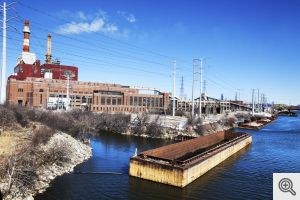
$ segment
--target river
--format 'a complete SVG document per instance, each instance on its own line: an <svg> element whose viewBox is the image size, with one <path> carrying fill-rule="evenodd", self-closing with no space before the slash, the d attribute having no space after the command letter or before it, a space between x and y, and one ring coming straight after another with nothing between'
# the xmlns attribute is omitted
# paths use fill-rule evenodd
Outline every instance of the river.
<svg viewBox="0 0 300 200"><path fill-rule="evenodd" d="M139 152L161 146L171 143L171 141L166 141L159 139L148 139L131 136L124 136L120 135L103 133L98 137L94 138L91 143L93 150L93 156L87 161L76 167L75 171L89 172L93 171L102 172L118 172L123 174L67 174L55 179L51 186L42 194L37 195L34 199L43 200L79 200L122 199L145 200L168 199L172 200L179 199L200 199L213 200L226 199L230 200L239 199L272 199L272 173L279 172L300 172L300 167L299 163L300 157L300 117L280 117L275 121L259 131L246 131L253 135L253 144L249 146L228 159L183 189L139 179L128 176L129 164L129 159L134 153L137 147Z"/></svg>

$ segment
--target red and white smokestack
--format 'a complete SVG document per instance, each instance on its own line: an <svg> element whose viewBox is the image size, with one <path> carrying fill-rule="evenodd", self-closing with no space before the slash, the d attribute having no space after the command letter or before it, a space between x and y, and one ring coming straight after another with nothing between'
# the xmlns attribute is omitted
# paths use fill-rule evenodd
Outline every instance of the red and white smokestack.
<svg viewBox="0 0 300 200"><path fill-rule="evenodd" d="M25 25L23 30L24 36L23 51L24 52L29 52L29 46L30 48L29 43L30 33L29 24L29 20L25 20Z"/></svg>

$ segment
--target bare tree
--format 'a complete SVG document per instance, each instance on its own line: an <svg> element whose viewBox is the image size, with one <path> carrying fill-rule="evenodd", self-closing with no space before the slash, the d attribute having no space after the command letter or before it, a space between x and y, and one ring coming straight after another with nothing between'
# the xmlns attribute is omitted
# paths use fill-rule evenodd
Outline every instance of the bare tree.
<svg viewBox="0 0 300 200"><path fill-rule="evenodd" d="M12 198L14 198L17 194L18 193L24 194L24 191L33 187L34 181L37 176L36 173L36 169L37 167L32 150L32 149L28 147L27 149L20 151L20 149L17 149L15 145L14 145L13 149L14 149L13 153L11 155L7 157L7 161L4 165L1 171L1 178L6 179L7 183L5 188L3 188L3 194L4 198L8 196Z"/></svg>

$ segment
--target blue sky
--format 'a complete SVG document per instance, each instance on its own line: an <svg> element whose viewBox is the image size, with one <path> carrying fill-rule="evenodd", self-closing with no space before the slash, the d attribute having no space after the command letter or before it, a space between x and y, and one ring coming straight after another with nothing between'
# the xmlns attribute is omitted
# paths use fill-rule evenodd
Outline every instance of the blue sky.
<svg viewBox="0 0 300 200"><path fill-rule="evenodd" d="M172 60L176 59L178 68L176 83L177 90L176 94L179 95L180 79L184 76L184 88L187 96L191 97L192 62L193 58L206 58L204 69L204 75L206 82L208 95L218 98L223 94L227 98L234 98L236 92L239 88L241 100L251 100L251 88L259 88L261 92L266 94L269 100L281 103L300 104L299 81L300 63L299 59L300 45L300 3L296 0L187 0L110 0L42 1L34 0L28 1L22 0L14 6L15 10L8 11L12 17L17 12L20 20L10 21L10 25L17 28L17 32L13 29L8 30L8 72L12 73L18 56L22 49L22 37L23 22L25 18L30 20L31 36L30 44L32 52L36 53L39 59L44 60L47 33L51 31L53 40L53 57L60 59L63 64L79 66L79 80L86 81L111 82L135 86L156 87L166 91L172 91ZM197 74L196 90L195 95L199 95L199 79Z"/></svg>

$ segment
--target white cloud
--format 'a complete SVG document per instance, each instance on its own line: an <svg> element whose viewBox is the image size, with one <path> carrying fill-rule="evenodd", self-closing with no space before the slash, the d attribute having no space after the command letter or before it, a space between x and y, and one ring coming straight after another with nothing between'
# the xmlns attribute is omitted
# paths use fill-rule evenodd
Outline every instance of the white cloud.
<svg viewBox="0 0 300 200"><path fill-rule="evenodd" d="M77 22L79 23L73 22L62 25L58 27L57 33L62 34L77 34L84 33L97 32L103 29L104 23L103 19L96 19L91 22Z"/></svg>
<svg viewBox="0 0 300 200"><path fill-rule="evenodd" d="M116 25L112 24L108 24L105 28L104 30L103 28L103 32L114 33L118 31L118 27Z"/></svg>
<svg viewBox="0 0 300 200"><path fill-rule="evenodd" d="M128 22L132 23L136 22L136 18L133 14L122 11L120 11L116 12L128 21Z"/></svg>
<svg viewBox="0 0 300 200"><path fill-rule="evenodd" d="M135 16L133 14L129 14L126 19L131 23L134 23L136 20Z"/></svg>
<svg viewBox="0 0 300 200"><path fill-rule="evenodd" d="M73 34L90 33L97 32L101 32L109 34L116 33L118 30L118 26L114 25L116 24L109 23L105 16L105 13L102 11L97 11L99 12L92 14L94 15L88 15L81 11L80 11L76 14L78 15L78 19L73 21L69 23L64 24L58 27L56 31L57 33L65 35Z"/></svg>

